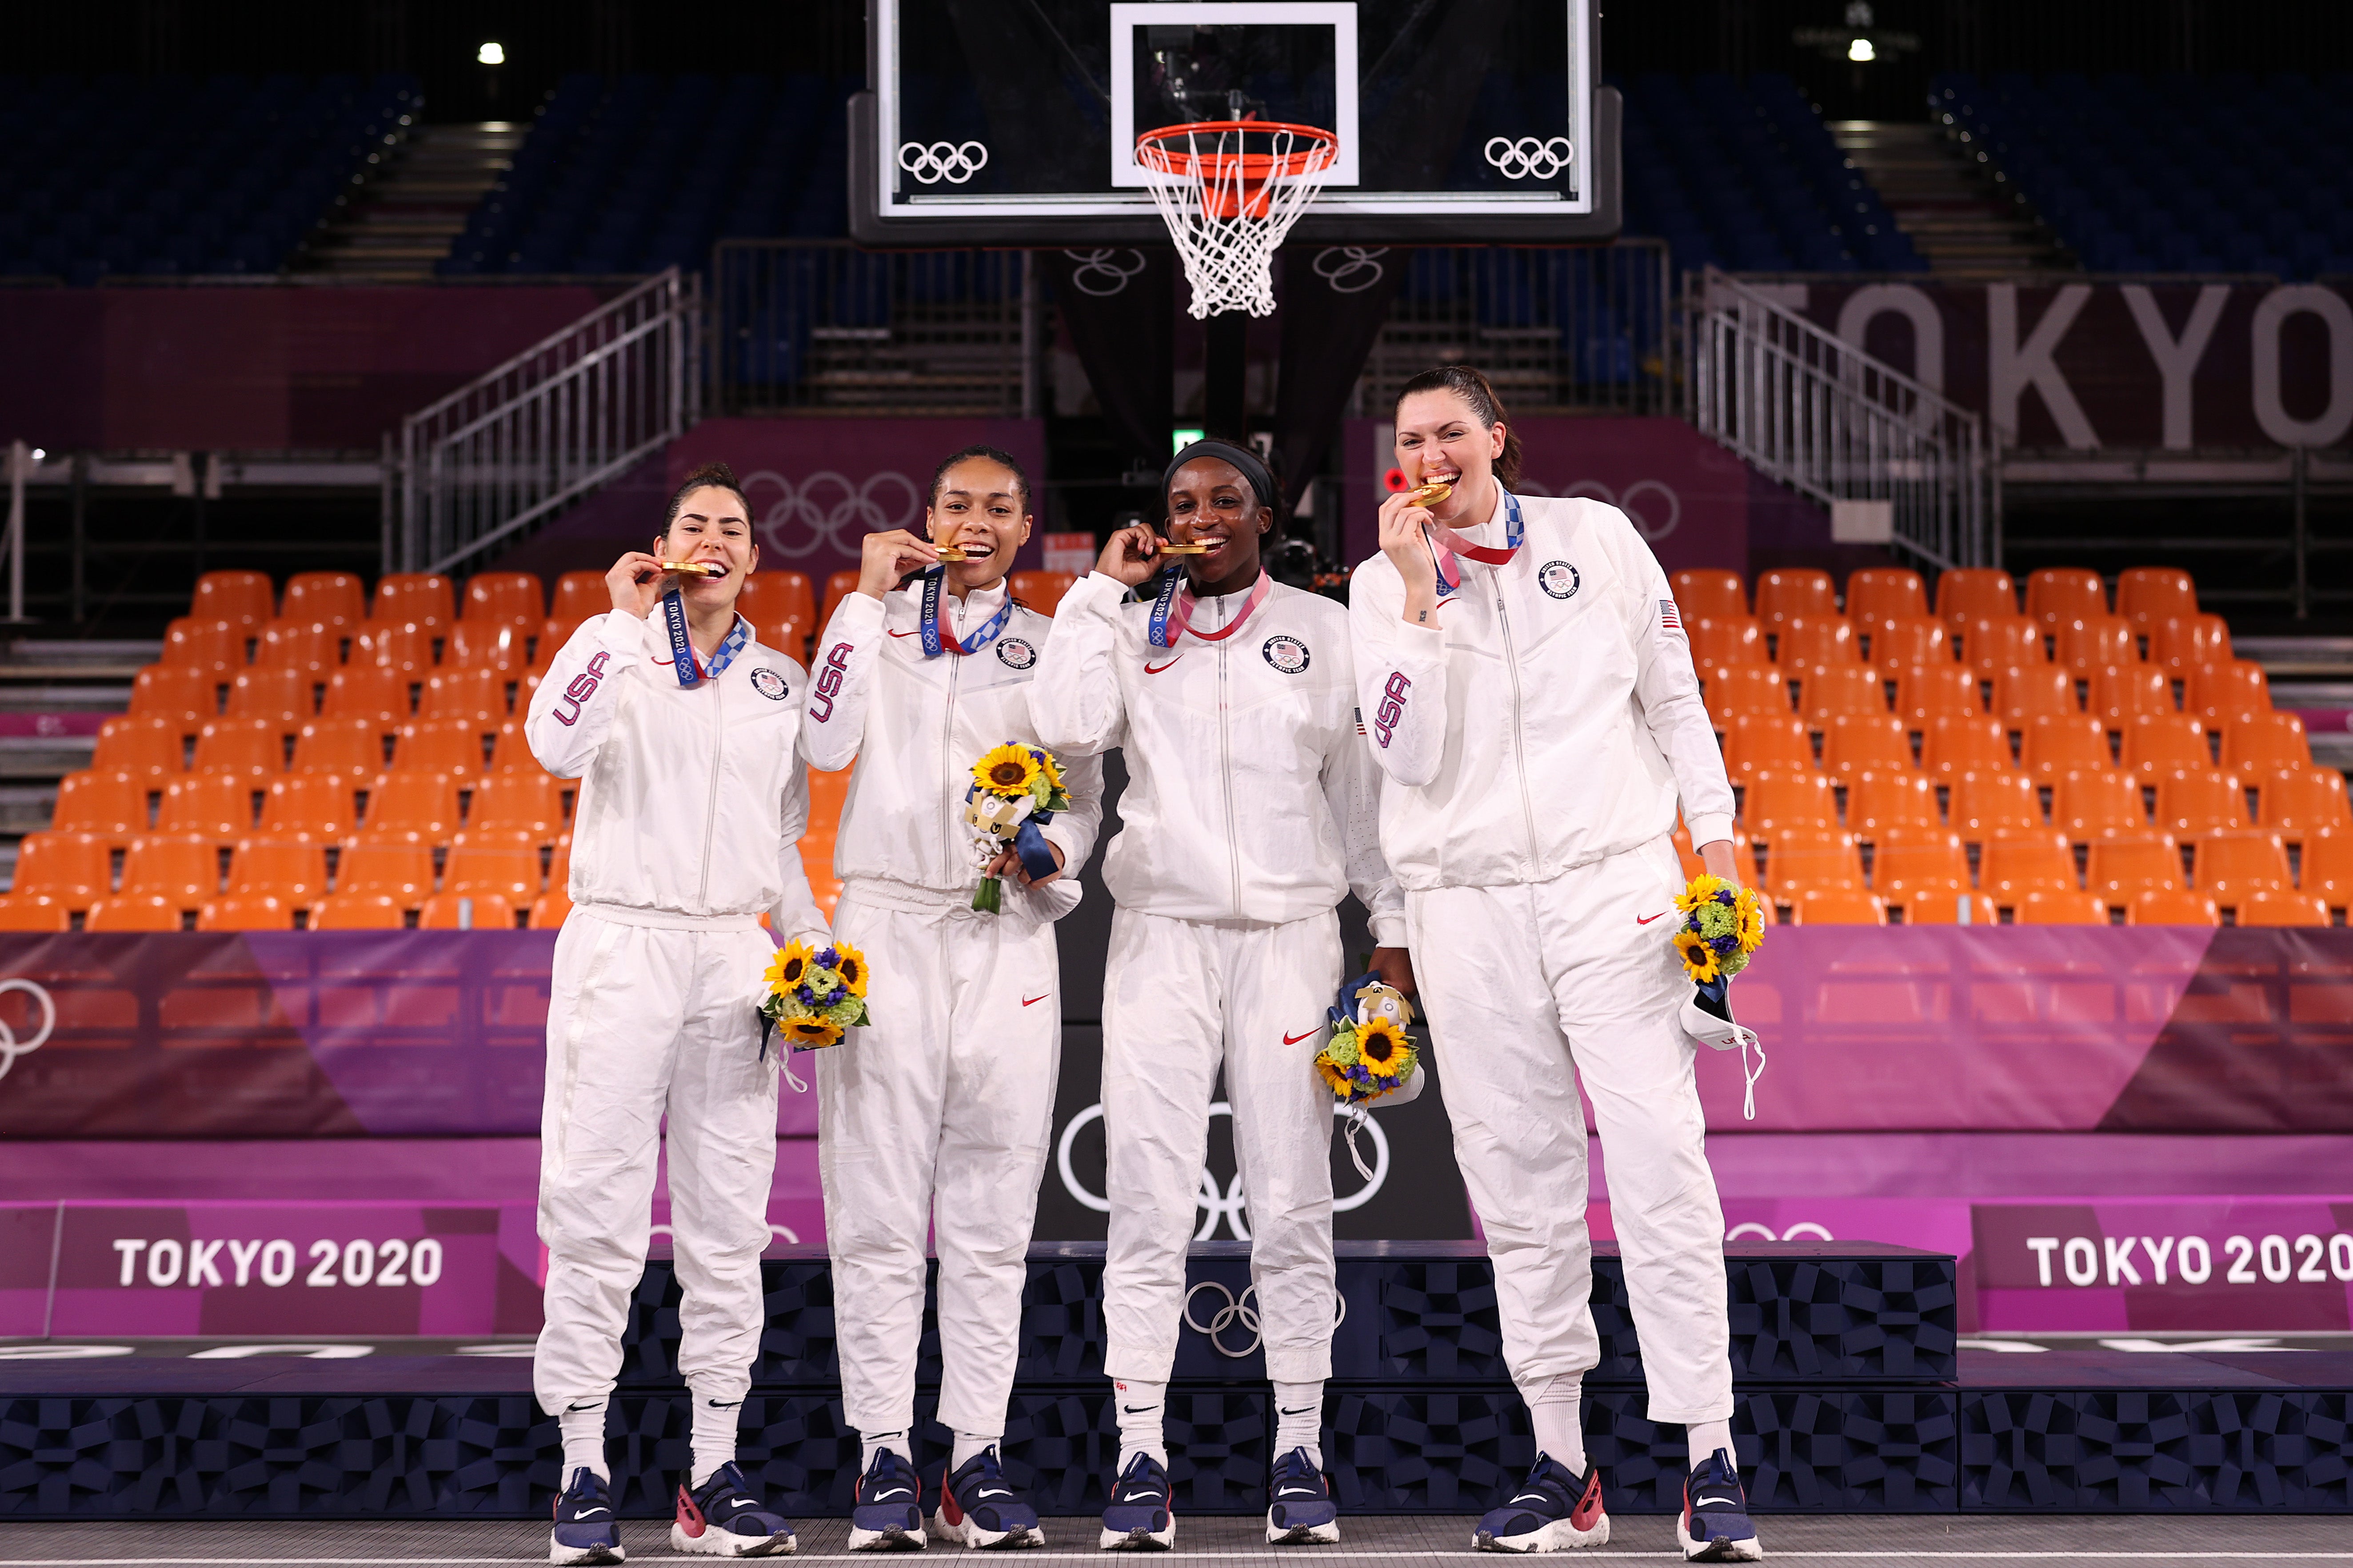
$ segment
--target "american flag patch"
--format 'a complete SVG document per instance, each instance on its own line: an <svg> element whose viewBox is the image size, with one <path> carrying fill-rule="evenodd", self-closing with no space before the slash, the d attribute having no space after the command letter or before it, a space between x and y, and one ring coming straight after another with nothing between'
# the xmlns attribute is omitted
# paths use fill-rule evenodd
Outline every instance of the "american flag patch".
<svg viewBox="0 0 2353 1568"><path fill-rule="evenodd" d="M1680 631L1683 629L1680 621L1678 610L1675 602L1671 598L1660 600L1662 628Z"/></svg>
<svg viewBox="0 0 2353 1568"><path fill-rule="evenodd" d="M1366 732L1362 718L1361 708L1357 707L1354 710L1356 731L1360 736L1364 736Z"/></svg>

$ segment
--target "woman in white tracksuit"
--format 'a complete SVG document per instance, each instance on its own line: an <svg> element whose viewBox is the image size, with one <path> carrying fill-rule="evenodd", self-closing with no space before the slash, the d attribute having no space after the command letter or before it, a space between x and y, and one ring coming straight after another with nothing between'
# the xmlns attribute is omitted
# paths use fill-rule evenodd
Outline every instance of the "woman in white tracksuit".
<svg viewBox="0 0 2353 1568"><path fill-rule="evenodd" d="M535 758L556 776L578 779L569 889L574 907L555 942L550 1001L538 1231L548 1250L544 1324L533 1365L535 1392L563 1429L566 1486L557 1503L550 1561L586 1564L622 1561L603 1450L607 1401L616 1383L629 1300L642 1274L664 1118L677 1270L681 1288L680 1365L692 1396L691 1473L678 1493L673 1548L721 1555L771 1555L794 1550L791 1525L761 1504L734 1463L736 1425L765 1317L758 1259L772 1237L765 1216L776 1155L777 1048L762 1058L756 996L776 938L827 938L797 855L809 796L797 746L805 691L800 666L756 642L733 606L757 558L744 494L723 465L699 469L674 496L654 553L625 553L607 576L614 609L584 622L555 658L530 703L525 732ZM716 566L718 576L666 574L664 561Z"/></svg>
<svg viewBox="0 0 2353 1568"><path fill-rule="evenodd" d="M1071 807L1039 829L1050 862L1033 878L1009 851L988 867L1005 883L1001 913L972 909L982 871L963 812L976 762L1000 744L1038 744L1027 699L1031 680L1057 657L1051 619L1013 600L1006 574L1030 530L1028 479L1008 453L975 447L950 456L934 474L926 539L896 530L866 537L859 591L844 596L818 642L817 678L801 733L807 757L827 772L856 764L837 837L837 935L868 954L873 1023L818 1058L821 1161L845 1408L865 1447L848 1544L854 1550L920 1547L925 1536L991 1548L1043 1544L1036 1513L1005 1481L999 1462L1037 1194L1051 1136L1061 1029L1054 921L1079 903L1077 871L1091 855L1101 816L1101 763L1091 756L1063 758ZM955 1446L936 1508L925 1516L910 1457L927 1237L936 1241L943 1377L938 1415ZM961 562L941 563L938 545L960 549Z"/></svg>
<svg viewBox="0 0 2353 1568"><path fill-rule="evenodd" d="M1163 1422L1215 1082L1222 1064L1252 1239L1251 1270L1279 1420L1268 1539L1336 1541L1338 1526L1321 1473L1321 1406L1335 1310L1329 1159L1333 1100L1310 1066L1343 965L1335 906L1352 888L1368 907L1383 978L1410 992L1397 894L1376 842L1377 777L1357 731L1345 610L1327 599L1270 582L1260 563L1260 542L1278 515L1275 484L1254 453L1214 440L1181 451L1166 475L1170 543L1208 546L1144 602L1123 602L1166 564L1152 529L1123 529L1059 607L1053 663L1030 689L1040 739L1067 756L1122 747L1129 779L1104 874L1116 902L1104 983L1103 1097L1111 1211L1104 1286L1106 1362L1120 1407L1121 1468L1101 1539L1107 1548L1173 1542Z"/></svg>
<svg viewBox="0 0 2353 1568"><path fill-rule="evenodd" d="M1540 1552L1609 1540L1599 1480L1586 1463L1577 1411L1581 1376L1599 1361L1591 1317L1583 1079L1609 1158L1609 1186L1648 1384L1650 1419L1686 1426L1694 1463L1679 1531L1688 1557L1739 1561L1760 1555L1733 1462L1723 1215L1704 1145L1693 1042L1678 1023L1692 989L1669 942L1682 878L1671 838L1679 805L1710 871L1737 881L1730 838L1734 802L1664 574L1622 511L1595 500L1514 496L1518 448L1485 377L1455 365L1409 381L1396 413L1396 458L1409 486L1449 481L1453 492L1427 509L1394 495L1379 517L1382 552L1356 569L1350 604L1356 680L1373 755L1385 773L1381 840L1399 880L1457 1152L1493 1262L1507 1361L1534 1418L1541 1458L1516 1496L1481 1521L1479 1546Z"/></svg>

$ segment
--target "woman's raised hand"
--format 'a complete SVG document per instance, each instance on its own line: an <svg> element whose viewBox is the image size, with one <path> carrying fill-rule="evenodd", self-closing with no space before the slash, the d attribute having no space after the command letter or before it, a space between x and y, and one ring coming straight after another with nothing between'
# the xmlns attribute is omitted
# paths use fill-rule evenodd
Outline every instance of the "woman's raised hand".
<svg viewBox="0 0 2353 1568"><path fill-rule="evenodd" d="M888 530L867 534L862 543L859 592L879 598L886 595L907 572L934 564L938 557L934 544L903 530Z"/></svg>
<svg viewBox="0 0 2353 1568"><path fill-rule="evenodd" d="M1435 520L1428 508L1409 504L1406 492L1390 495L1379 509L1377 522L1379 547L1398 572L1406 589L1405 618L1412 623L1419 613L1422 625L1434 622L1437 584L1435 563L1424 531Z"/></svg>
<svg viewBox="0 0 2353 1568"><path fill-rule="evenodd" d="M1100 555L1095 570L1133 588L1151 578L1160 569L1159 541L1153 530L1144 525L1132 525L1119 530L1111 536Z"/></svg>
<svg viewBox="0 0 2353 1568"><path fill-rule="evenodd" d="M664 576L659 559L641 551L624 553L605 576L614 612L639 620L646 619L660 597L660 584Z"/></svg>

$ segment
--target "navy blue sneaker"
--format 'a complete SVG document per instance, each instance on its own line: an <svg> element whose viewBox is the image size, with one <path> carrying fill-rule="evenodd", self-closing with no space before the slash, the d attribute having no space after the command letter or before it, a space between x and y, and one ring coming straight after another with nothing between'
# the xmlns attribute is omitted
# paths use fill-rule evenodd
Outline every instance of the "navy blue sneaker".
<svg viewBox="0 0 2353 1568"><path fill-rule="evenodd" d="M938 1506L925 1522L932 1538L979 1549L1014 1549L1042 1546L1044 1542L1038 1514L1006 1481L996 1447L990 1445L944 1479Z"/></svg>
<svg viewBox="0 0 2353 1568"><path fill-rule="evenodd" d="M1545 1552L1602 1545L1609 1540L1609 1521L1606 1513L1598 1472L1590 1468L1581 1476L1546 1455L1539 1454L1535 1464L1517 1491L1507 1502L1484 1513L1473 1536L1478 1550L1516 1552Z"/></svg>
<svg viewBox="0 0 2353 1568"><path fill-rule="evenodd" d="M1676 1535L1686 1561L1715 1562L1752 1562L1763 1559L1764 1550L1746 1511L1745 1495L1731 1453L1720 1448L1702 1461L1686 1478Z"/></svg>
<svg viewBox="0 0 2353 1568"><path fill-rule="evenodd" d="M618 1564L626 1561L607 1481L585 1466L574 1470L568 1488L554 1501L548 1562L554 1564Z"/></svg>
<svg viewBox="0 0 2353 1568"><path fill-rule="evenodd" d="M1272 1473L1265 1541L1271 1544L1336 1543L1340 1537L1336 1506L1331 1500L1325 1479L1304 1447L1293 1448L1279 1459Z"/></svg>
<svg viewBox="0 0 2353 1568"><path fill-rule="evenodd" d="M737 1465L732 1461L719 1468L701 1489L680 1485L670 1540L674 1551L733 1557L761 1557L791 1554L797 1550L797 1538L790 1521L765 1507L750 1487Z"/></svg>
<svg viewBox="0 0 2353 1568"><path fill-rule="evenodd" d="M1111 1503L1104 1510L1099 1545L1103 1550L1167 1550L1173 1548L1175 1534L1170 1483L1165 1468L1148 1455L1138 1453L1113 1486Z"/></svg>
<svg viewBox="0 0 2353 1568"><path fill-rule="evenodd" d="M908 1460L891 1449L879 1449L871 1465L859 1481L847 1545L851 1551L917 1551L925 1545L925 1532L920 1503L920 1479Z"/></svg>

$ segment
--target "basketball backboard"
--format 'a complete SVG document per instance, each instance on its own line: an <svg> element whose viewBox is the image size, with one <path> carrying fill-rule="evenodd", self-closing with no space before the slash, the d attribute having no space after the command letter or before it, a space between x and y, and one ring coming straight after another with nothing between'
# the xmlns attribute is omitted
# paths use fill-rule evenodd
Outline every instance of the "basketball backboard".
<svg viewBox="0 0 2353 1568"><path fill-rule="evenodd" d="M1335 163L1292 237L1325 243L1567 242L1609 239L1620 229L1618 95L1599 85L1599 0L868 0L871 89L851 101L851 234L864 246L1062 246L1166 238L1134 151L1138 133L1176 123L1253 118L1320 126L1337 135Z"/></svg>

